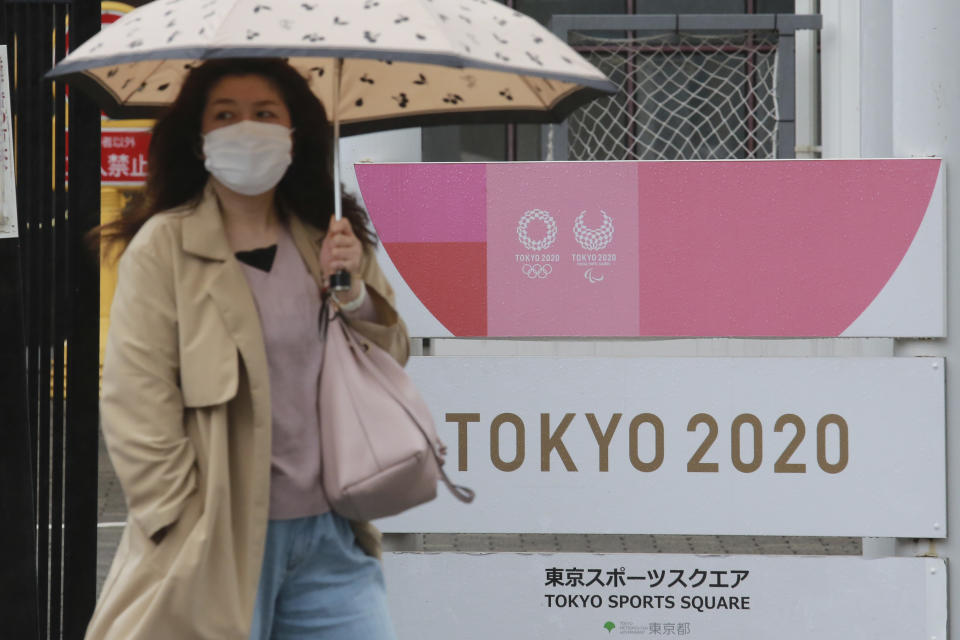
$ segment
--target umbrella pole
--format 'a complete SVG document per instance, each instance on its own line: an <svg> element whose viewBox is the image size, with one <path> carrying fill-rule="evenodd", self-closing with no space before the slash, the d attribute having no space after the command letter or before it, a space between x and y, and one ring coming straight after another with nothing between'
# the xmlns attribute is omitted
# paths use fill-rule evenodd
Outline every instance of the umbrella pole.
<svg viewBox="0 0 960 640"><path fill-rule="evenodd" d="M340 155L340 123L339 112L341 75L343 62L342 58L338 58L334 64L335 70L333 77L333 96L331 108L333 115L333 161L334 201L335 209L334 216L337 221L342 220L342 205ZM351 287L351 277L348 271L342 269L336 273L331 275L329 281L329 288L333 291L348 291Z"/></svg>
<svg viewBox="0 0 960 640"><path fill-rule="evenodd" d="M340 164L340 146L339 89L342 63L342 59L338 58L335 64L336 70L334 74L333 103L332 109L333 113L333 157L335 204L335 219L339 221L342 217L341 171Z"/></svg>

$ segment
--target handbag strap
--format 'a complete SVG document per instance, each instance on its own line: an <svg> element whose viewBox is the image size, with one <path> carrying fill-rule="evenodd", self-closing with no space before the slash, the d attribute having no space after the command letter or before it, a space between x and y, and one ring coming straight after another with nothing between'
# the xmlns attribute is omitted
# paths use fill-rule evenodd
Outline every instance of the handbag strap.
<svg viewBox="0 0 960 640"><path fill-rule="evenodd" d="M443 462L435 451L432 445L431 449L437 462L441 477L444 483L453 496L462 502L470 504L475 499L475 491L469 487L454 484L448 477L443 467Z"/></svg>
<svg viewBox="0 0 960 640"><path fill-rule="evenodd" d="M439 455L433 442L420 423L410 412L399 398L395 398L411 418L426 441L439 469L443 482L453 496L464 503L472 503L475 497L475 491L469 487L454 484L447 475L444 469L444 461ZM333 320L337 320L340 327L349 341L357 348L363 343L358 339L353 330L345 320L339 308L332 304L328 310L326 303L321 311L321 330L324 336ZM388 393L394 394L387 386Z"/></svg>

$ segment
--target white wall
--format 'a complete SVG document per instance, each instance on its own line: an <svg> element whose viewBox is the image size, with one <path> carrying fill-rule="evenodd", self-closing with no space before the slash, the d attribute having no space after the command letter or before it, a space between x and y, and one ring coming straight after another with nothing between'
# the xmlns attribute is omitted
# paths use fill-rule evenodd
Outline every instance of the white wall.
<svg viewBox="0 0 960 640"><path fill-rule="evenodd" d="M824 23L821 36L822 114L823 158L877 157L893 157L892 133L893 127L893 0L822 0L821 7Z"/></svg>
<svg viewBox="0 0 960 640"><path fill-rule="evenodd" d="M823 16L823 27L821 33L821 78L822 158L861 158L860 135L861 103L860 96L861 74L860 28L861 0L821 0L821 12Z"/></svg>
<svg viewBox="0 0 960 640"><path fill-rule="evenodd" d="M960 193L960 116L960 76L954 62L960 35L960 3L955 0L821 0L824 28L822 43L822 105L824 157L943 157L947 171L948 255L960 247L960 225L950 223L951 213L959 213L952 194ZM948 522L960 520L960 506L955 498L960 488L960 438L950 433L960 428L960 377L947 375L947 396ZM894 347L897 356L938 355L948 357L948 368L960 361L960 294L948 286L948 338L939 340L897 340ZM905 541L886 547L891 553L932 554L960 560L960 538L955 535L943 541ZM950 590L950 636L960 638L960 589ZM958 281L960 273L957 260L948 263L948 283ZM874 552L885 547L874 545Z"/></svg>
<svg viewBox="0 0 960 640"><path fill-rule="evenodd" d="M893 154L898 157L940 156L944 159L946 167L948 257L960 248L960 226L949 221L958 213L955 195L960 193L960 122L960 78L955 65L956 48L960 37L960 4L954 0L892 0L891 144ZM948 283L956 283L960 277L960 261L948 259L947 339L931 341L897 341L896 353L903 356L929 354L947 356L947 368L960 363L960 294ZM947 478L948 522L960 523L960 506L956 499L960 492L960 439L953 432L960 429L960 376L947 375ZM936 544L923 545L912 552L934 552L941 557L960 560L960 538L956 532L953 536ZM960 638L960 589L952 588L949 593L949 637ZM865 135L882 135L880 131L866 131Z"/></svg>
<svg viewBox="0 0 960 640"><path fill-rule="evenodd" d="M893 58L892 35L892 0L871 0L864 5L861 15L860 63L862 68L860 95L860 148L862 157L890 157L894 156L892 144L892 63Z"/></svg>

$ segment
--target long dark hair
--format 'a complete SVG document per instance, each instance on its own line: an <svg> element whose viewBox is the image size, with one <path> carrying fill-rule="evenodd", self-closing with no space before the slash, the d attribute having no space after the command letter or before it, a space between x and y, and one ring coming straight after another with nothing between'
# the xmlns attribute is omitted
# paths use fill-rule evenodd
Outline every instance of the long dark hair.
<svg viewBox="0 0 960 640"><path fill-rule="evenodd" d="M293 161L277 187L278 211L282 217L291 214L316 227L326 231L334 205L334 183L332 175L332 130L322 104L311 90L305 78L284 60L275 58L228 58L208 61L189 72L176 99L154 125L148 156L148 168L145 191L132 199L118 220L95 228L91 233L91 240L101 239L111 245L117 242L122 250L148 219L157 213L199 201L209 176L200 154L202 114L212 87L224 77L254 75L263 77L277 89L289 110L293 132ZM376 239L368 224L368 216L354 197L344 194L342 202L343 216L349 220L355 234L364 245L374 246Z"/></svg>

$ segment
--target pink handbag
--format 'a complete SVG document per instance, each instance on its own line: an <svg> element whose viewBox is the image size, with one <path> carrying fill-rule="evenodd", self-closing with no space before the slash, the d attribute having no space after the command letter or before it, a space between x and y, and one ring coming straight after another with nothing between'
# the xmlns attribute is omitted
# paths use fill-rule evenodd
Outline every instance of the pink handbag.
<svg viewBox="0 0 960 640"><path fill-rule="evenodd" d="M319 401L323 484L327 499L334 511L349 519L364 521L393 515L436 498L437 480L441 478L456 498L469 504L474 498L473 490L453 484L442 469L444 446L439 440L429 408L400 364L388 353L351 329L334 305L328 304L323 311L325 338L323 370L321 375Z"/></svg>

